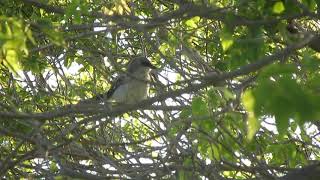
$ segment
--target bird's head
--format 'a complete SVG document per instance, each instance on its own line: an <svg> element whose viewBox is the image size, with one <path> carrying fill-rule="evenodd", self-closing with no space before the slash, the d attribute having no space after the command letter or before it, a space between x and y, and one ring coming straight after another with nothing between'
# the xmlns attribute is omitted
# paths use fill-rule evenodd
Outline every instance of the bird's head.
<svg viewBox="0 0 320 180"><path fill-rule="evenodd" d="M138 57L137 57L133 59L132 60L128 65L128 72L134 72L140 69L144 69L148 70L155 69L157 68L152 64L151 63L146 57L142 56Z"/></svg>

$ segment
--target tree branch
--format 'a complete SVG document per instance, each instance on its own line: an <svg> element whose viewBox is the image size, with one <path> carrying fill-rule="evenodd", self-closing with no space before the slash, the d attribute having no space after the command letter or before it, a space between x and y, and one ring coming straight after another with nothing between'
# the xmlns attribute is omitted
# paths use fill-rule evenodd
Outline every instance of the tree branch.
<svg viewBox="0 0 320 180"><path fill-rule="evenodd" d="M72 104L61 107L51 111L41 113L37 113L9 112L0 112L0 116L3 118L30 119L41 120L45 120L57 118L73 114L83 114L87 115L100 114L113 117L127 112L139 109L143 109L148 110L152 104L156 102L163 101L169 98L174 98L184 94L198 91L203 88L213 85L218 84L226 80L232 79L243 75L247 75L253 73L270 64L281 58L286 58L290 56L295 51L304 47L311 41L316 37L310 35L301 41L282 50L280 50L269 56L264 57L254 63L249 64L228 73L219 74L215 73L209 73L199 80L203 81L198 84L186 83L189 84L185 88L173 91L169 91L158 95L158 96L147 99L140 102L136 104L128 105L120 105L116 106L111 109L104 105L98 104L98 101L96 104L92 104L92 100L85 100L78 104Z"/></svg>

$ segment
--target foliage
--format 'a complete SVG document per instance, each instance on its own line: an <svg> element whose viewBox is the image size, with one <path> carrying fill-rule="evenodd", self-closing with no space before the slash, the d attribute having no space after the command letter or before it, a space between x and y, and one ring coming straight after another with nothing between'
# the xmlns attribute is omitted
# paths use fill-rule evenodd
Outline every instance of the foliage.
<svg viewBox="0 0 320 180"><path fill-rule="evenodd" d="M89 1L81 0L51 1L33 0L1 0L0 8L0 177L11 179L23 178L62 179L66 178L95 179L249 179L270 179L284 175L290 170L308 165L320 159L320 111L320 55L316 45L320 44L319 27L319 0L260 0L254 1L222 0L194 1L100 0ZM106 106L106 102L91 101L96 95L106 92L118 74L124 71L129 60L134 56L144 54L158 67L158 79L151 84L150 98L135 105L115 105L111 109ZM299 33L291 33L289 27L294 24Z"/></svg>

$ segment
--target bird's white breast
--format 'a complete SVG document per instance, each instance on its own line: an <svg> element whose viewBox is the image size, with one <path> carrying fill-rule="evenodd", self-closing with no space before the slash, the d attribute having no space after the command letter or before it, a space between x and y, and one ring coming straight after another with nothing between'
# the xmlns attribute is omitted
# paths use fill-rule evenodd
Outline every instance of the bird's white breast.
<svg viewBox="0 0 320 180"><path fill-rule="evenodd" d="M140 69L133 75L135 76L128 76L123 84L119 86L113 94L111 98L111 100L117 102L127 104L133 104L147 98L149 87L148 81L150 80L149 75L149 71L151 70L145 69Z"/></svg>

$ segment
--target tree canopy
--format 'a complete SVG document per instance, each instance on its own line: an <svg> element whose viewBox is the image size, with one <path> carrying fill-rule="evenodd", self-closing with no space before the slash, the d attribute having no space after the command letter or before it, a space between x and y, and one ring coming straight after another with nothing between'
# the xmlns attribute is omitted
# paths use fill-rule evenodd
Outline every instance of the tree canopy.
<svg viewBox="0 0 320 180"><path fill-rule="evenodd" d="M0 177L10 179L28 178L39 179L210 179L223 180L232 179L263 180L279 179L313 180L320 179L320 35L320 2L315 0L22 0L0 0ZM130 59L139 55L145 56L158 68L152 81L148 99L132 104L112 104L94 99L97 95L106 93L117 76L124 71Z"/></svg>

